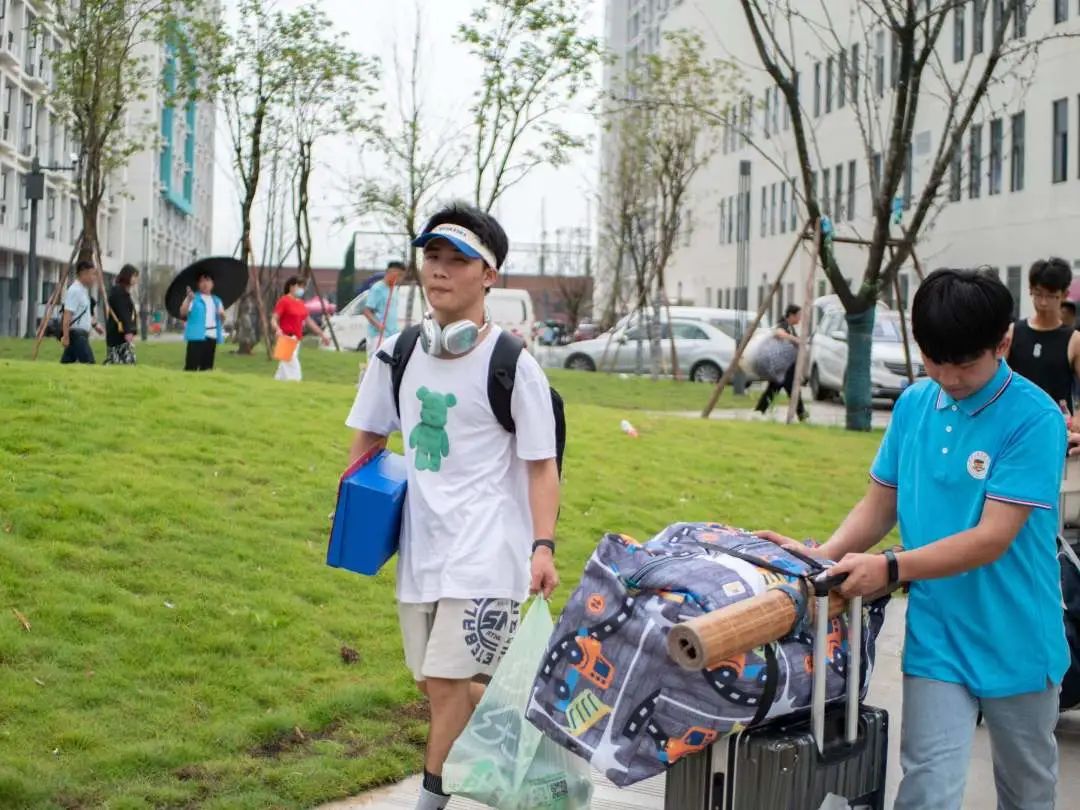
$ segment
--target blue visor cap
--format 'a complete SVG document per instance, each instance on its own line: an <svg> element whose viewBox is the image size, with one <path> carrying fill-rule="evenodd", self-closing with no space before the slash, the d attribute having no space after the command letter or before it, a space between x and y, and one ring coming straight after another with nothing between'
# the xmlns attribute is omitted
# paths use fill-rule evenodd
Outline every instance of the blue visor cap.
<svg viewBox="0 0 1080 810"><path fill-rule="evenodd" d="M421 235L411 244L415 247L423 247L430 242L436 239L444 239L449 242L464 255L474 259L481 259L493 269L498 267L494 254L471 230L458 225L444 223Z"/></svg>

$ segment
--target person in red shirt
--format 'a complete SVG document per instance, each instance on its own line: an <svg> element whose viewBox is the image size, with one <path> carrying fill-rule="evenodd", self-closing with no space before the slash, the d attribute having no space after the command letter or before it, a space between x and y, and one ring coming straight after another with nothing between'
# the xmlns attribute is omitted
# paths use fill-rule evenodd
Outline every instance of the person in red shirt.
<svg viewBox="0 0 1080 810"><path fill-rule="evenodd" d="M305 325L320 337L324 345L329 345L329 338L309 314L303 300L305 289L300 278L292 275L285 283L283 295L275 305L272 318L272 323L277 339L286 336L295 338L298 342L290 360L280 360L274 379L289 381L300 381L302 376L299 358L300 340L302 339Z"/></svg>

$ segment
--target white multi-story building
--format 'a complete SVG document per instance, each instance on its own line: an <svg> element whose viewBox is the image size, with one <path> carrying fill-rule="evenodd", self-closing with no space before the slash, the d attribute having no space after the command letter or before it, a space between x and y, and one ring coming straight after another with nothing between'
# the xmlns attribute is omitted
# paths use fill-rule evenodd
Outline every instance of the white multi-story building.
<svg viewBox="0 0 1080 810"><path fill-rule="evenodd" d="M24 335L30 322L36 323L44 312L44 304L65 275L83 224L71 172L65 168L45 171L45 195L38 205L37 289L31 292L28 266L30 207L25 185L35 155L45 167L69 167L78 148L48 96L55 83L50 54L63 44L46 22L49 3L44 0L0 0L0 336ZM126 262L171 273L189 263L193 256L207 256L211 243L214 112L212 104L202 102L177 109L167 106L160 86L153 81L142 99L127 111L126 126L146 133L146 146L112 177L100 209L99 236L105 273L113 276ZM141 56L148 60L154 76L166 75L174 56L170 47L145 46ZM30 300L38 305L31 313Z"/></svg>
<svg viewBox="0 0 1080 810"><path fill-rule="evenodd" d="M1080 8L1074 0L1029 0L1026 20L1009 31L1010 42L1043 39L1038 56L1018 71L1001 71L964 137L960 156L942 183L940 212L920 236L917 252L924 268L989 266L997 269L1024 313L1031 311L1026 291L1026 269L1035 258L1058 255L1071 261L1080 276L1080 50L1075 39L1047 38L1054 34L1080 34ZM608 87L643 54L660 51L664 32L688 28L704 38L707 58L729 59L744 68L747 97L735 100L741 124L749 130L749 143L732 127L720 132L720 151L692 181L684 217L684 233L668 271L668 295L687 304L738 307L737 255L741 247L749 256L744 304L756 309L786 258L805 214L789 179L799 176L791 125L784 101L763 69L739 0L702 3L679 0L607 0L606 44L619 57L604 76ZM801 4L790 34L784 22L783 43L793 42L805 120L811 132L820 200L842 236L868 237L872 231L870 177L881 141L866 149L852 108L851 65L862 65L858 80L873 84L855 88L863 104L869 98L886 121L891 110L896 74L887 31L865 30L854 20L855 0L829 0L828 11L836 37L810 24L824 24L822 3ZM987 10L981 32L975 24L974 1L950 13L936 55L946 74L955 76L970 59L978 70L989 44L997 0L979 1ZM946 110L933 90L929 69L910 149L909 168L898 192L906 199L919 194L943 134ZM801 302L810 258L799 257L788 272L773 311L774 318L787 302ZM838 245L837 259L846 276L858 284L865 266L864 248ZM742 241L737 228L740 171L749 172L749 213ZM900 276L901 297L907 301L916 283L913 267L905 267ZM610 160L613 140L602 139L602 160ZM819 269L814 293L827 292Z"/></svg>
<svg viewBox="0 0 1080 810"><path fill-rule="evenodd" d="M159 281L170 277L194 260L209 255L212 241L215 109L211 101L187 101L174 108L160 85L155 84L130 112L131 119L142 121L150 118L158 129L159 138L155 148L145 150L133 156L126 166L125 190L128 198L124 245L124 261L143 269L144 265L154 279L153 288L160 289ZM166 83L172 83L177 75L176 52L171 46L159 48L145 46L142 56L148 60L152 75L166 76ZM160 309L160 300L152 305ZM149 286L149 278L142 281ZM207 13L218 13L212 8Z"/></svg>

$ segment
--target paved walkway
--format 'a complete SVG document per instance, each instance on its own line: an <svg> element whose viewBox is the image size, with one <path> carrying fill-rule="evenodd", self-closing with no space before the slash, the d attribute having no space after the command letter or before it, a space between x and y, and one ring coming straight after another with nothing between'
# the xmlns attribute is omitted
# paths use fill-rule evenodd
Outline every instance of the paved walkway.
<svg viewBox="0 0 1080 810"><path fill-rule="evenodd" d="M904 600L896 599L890 604L887 619L877 642L877 662L867 703L889 710L891 726L886 808L891 808L900 776L899 759L899 733L901 714L901 684L900 661L904 622ZM1058 807L1077 806L1075 797L1080 796L1080 712L1072 712L1062 716L1058 730L1061 760L1058 793ZM596 810L663 810L663 778L634 785L631 790L618 790L597 775L595 796L591 806ZM976 730L972 762L968 776L964 810L983 810L996 806L989 738L985 726ZM359 797L325 805L321 810L411 810L415 805L418 781L414 779ZM450 810L471 810L483 807L471 802L454 799L449 806Z"/></svg>

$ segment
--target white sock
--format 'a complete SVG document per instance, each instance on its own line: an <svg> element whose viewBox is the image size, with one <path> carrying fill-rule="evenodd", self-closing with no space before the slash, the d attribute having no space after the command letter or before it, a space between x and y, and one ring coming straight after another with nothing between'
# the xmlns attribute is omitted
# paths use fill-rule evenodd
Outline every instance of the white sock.
<svg viewBox="0 0 1080 810"><path fill-rule="evenodd" d="M414 810L444 810L450 800L450 796L432 792L421 786L418 801Z"/></svg>

